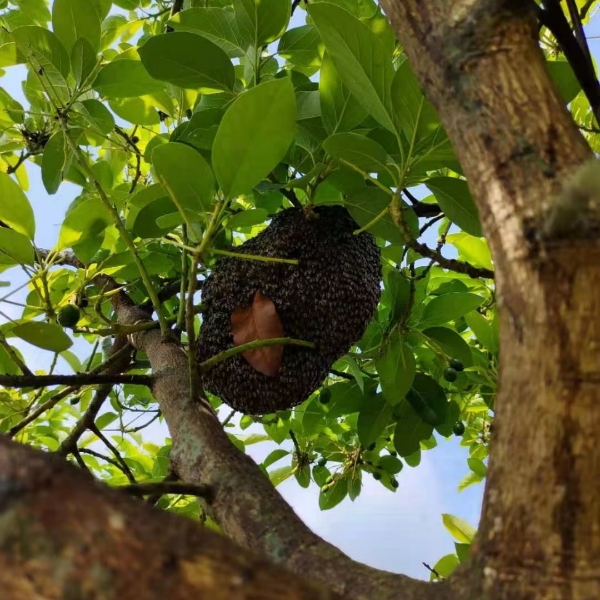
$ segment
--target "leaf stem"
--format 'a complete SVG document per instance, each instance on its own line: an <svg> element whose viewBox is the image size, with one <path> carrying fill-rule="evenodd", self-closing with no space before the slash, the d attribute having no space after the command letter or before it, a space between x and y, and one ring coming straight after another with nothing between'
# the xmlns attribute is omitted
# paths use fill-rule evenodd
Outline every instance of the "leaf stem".
<svg viewBox="0 0 600 600"><path fill-rule="evenodd" d="M157 314L162 336L166 338L169 334L169 326L163 314L162 307L157 292L152 283L148 273L139 255L136 247L121 219L118 211L108 197L89 166L78 145L74 142L69 134L66 115L59 113L59 118L67 143L76 157L78 162L85 174L93 185L99 195L100 199L109 211L116 227L127 247L132 254L139 271L142 280L146 288L154 309Z"/></svg>
<svg viewBox="0 0 600 600"><path fill-rule="evenodd" d="M313 349L317 346L312 342L290 338L273 338L267 339L255 340L229 349L214 356L200 364L201 372L204 372L221 362L246 351L264 347L280 345L295 345Z"/></svg>
<svg viewBox="0 0 600 600"><path fill-rule="evenodd" d="M209 245L213 232L217 225L223 202L218 201L214 209L210 221L202 239L200 246L194 251L191 268L188 277L188 288L186 300L186 313L185 318L188 341L188 355L190 394L192 399L197 398L199 390L197 355L195 336L195 321L194 296L197 286L197 274L198 266Z"/></svg>
<svg viewBox="0 0 600 600"><path fill-rule="evenodd" d="M239 253L218 249L211 249L210 253L214 254L246 260L251 260L263 262L281 263L295 265L299 264L299 259L290 259L248 254Z"/></svg>
<svg viewBox="0 0 600 600"><path fill-rule="evenodd" d="M364 226L354 231L354 235L357 235L369 229L385 216L390 210L390 206L388 205L380 213Z"/></svg>

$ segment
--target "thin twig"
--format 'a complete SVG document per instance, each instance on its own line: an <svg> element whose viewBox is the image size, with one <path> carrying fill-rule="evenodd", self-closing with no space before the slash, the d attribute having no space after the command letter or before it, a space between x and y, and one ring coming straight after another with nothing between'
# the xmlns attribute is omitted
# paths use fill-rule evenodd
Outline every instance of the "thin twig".
<svg viewBox="0 0 600 600"><path fill-rule="evenodd" d="M111 452L115 458L115 459L121 466L122 470L130 482L130 483L135 484L136 482L135 478L129 467L123 458L118 450L108 439L100 430L94 423L88 429L97 436L105 445Z"/></svg>
<svg viewBox="0 0 600 600"><path fill-rule="evenodd" d="M494 272L488 269L476 267L468 263L443 257L440 253L419 242L413 238L404 220L400 203L399 196L395 193L392 200L391 213L394 222L406 238L409 247L423 256L434 260L442 267L453 271L466 274L473 278L483 278L494 279Z"/></svg>
<svg viewBox="0 0 600 600"><path fill-rule="evenodd" d="M210 486L198 484L192 484L176 481L163 481L154 483L140 483L118 487L117 489L139 497L148 495L180 494L201 497L206 499L210 498L212 492Z"/></svg>
<svg viewBox="0 0 600 600"><path fill-rule="evenodd" d="M28 376L6 375L0 375L0 385L10 388L32 388L37 389L57 385L67 385L71 387L77 387L87 385L110 384L114 385L127 384L151 386L153 380L152 376L145 375L125 374L127 375L117 374L80 373L72 375L34 375Z"/></svg>

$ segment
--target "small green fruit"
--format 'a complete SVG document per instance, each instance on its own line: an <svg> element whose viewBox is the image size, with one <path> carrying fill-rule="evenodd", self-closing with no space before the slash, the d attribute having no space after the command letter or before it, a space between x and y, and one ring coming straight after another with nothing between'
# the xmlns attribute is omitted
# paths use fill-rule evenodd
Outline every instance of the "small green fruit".
<svg viewBox="0 0 600 600"><path fill-rule="evenodd" d="M463 422L459 421L454 424L453 429L453 433L457 436L461 436L464 434L465 430L465 426Z"/></svg>
<svg viewBox="0 0 600 600"><path fill-rule="evenodd" d="M450 382L454 382L456 381L458 377L458 373L454 368L450 367L444 370L443 376L446 381Z"/></svg>
<svg viewBox="0 0 600 600"><path fill-rule="evenodd" d="M396 478L394 477L393 476L390 480L391 486L395 489L397 489L399 485L399 484Z"/></svg>
<svg viewBox="0 0 600 600"><path fill-rule="evenodd" d="M317 463L317 464L319 467L323 467L326 466L327 462L327 459L323 457L324 458L319 459L319 460Z"/></svg>
<svg viewBox="0 0 600 600"><path fill-rule="evenodd" d="M75 305L69 304L59 309L57 316L57 322L63 327L68 328L72 328L76 326L80 318L80 311Z"/></svg>
<svg viewBox="0 0 600 600"><path fill-rule="evenodd" d="M329 485L335 482L333 476L329 476L326 480L326 484Z"/></svg>
<svg viewBox="0 0 600 600"><path fill-rule="evenodd" d="M321 487L321 492L324 493L325 493L329 490L329 486L325 485Z"/></svg>
<svg viewBox="0 0 600 600"><path fill-rule="evenodd" d="M372 475L375 480L381 480L382 476L381 473L377 472L374 472Z"/></svg>
<svg viewBox="0 0 600 600"><path fill-rule="evenodd" d="M465 368L463 363L460 360L456 359L451 359L449 364L451 368L452 368L458 372L462 372Z"/></svg>
<svg viewBox="0 0 600 600"><path fill-rule="evenodd" d="M331 398L331 392L329 388L325 388L320 392L319 397L319 399L322 404L326 404L330 402Z"/></svg>

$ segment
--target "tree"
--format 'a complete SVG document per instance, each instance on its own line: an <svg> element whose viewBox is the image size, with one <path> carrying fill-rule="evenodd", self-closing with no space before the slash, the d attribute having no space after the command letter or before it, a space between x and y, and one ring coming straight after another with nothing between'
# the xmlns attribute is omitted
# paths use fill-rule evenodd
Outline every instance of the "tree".
<svg viewBox="0 0 600 600"><path fill-rule="evenodd" d="M600 305L598 165L600 90L583 30L597 2L488 0L385 0L382 11L371 1L287 3L282 0L115 1L116 14L107 0L56 0L52 2L2 2L2 68L26 65L25 106L1 90L3 135L0 155L7 166L0 178L0 265L10 276L19 265L27 275L22 315L0 325L0 478L0 582L7 598L191 598L255 598L586 599L600 597L598 477ZM196 367L195 339L202 320L197 290L217 259L285 207L345 204L358 226L376 236L382 255L384 290L377 313L353 352L336 363L323 387L297 408L259 417L229 415L219 398L204 393ZM429 584L359 565L309 531L272 485L294 475L300 485L318 482L322 510L360 493L362 477L373 476L393 493L404 464L415 465L441 436L459 435L470 451L468 484L487 479L482 518L475 540L466 525L449 517L447 526L458 535L457 554L440 560ZM35 215L25 194L30 163L38 165L49 196L66 180L82 188L65 215L54 249L34 247ZM233 421L242 429L259 422L271 440L293 439L295 451L277 450L259 467L244 453L244 435L230 433ZM144 443L141 432L122 424L134 410L166 420L173 442L160 449ZM54 354L48 373L37 373L13 343L18 338ZM79 357L69 350L74 338L92 343L91 355ZM119 448L104 430L115 421L120 422ZM72 366L75 375L55 375L60 356ZM289 27L293 12L307 11L308 23ZM437 222L437 247L423 241ZM13 302L14 287L0 301ZM448 244L456 259L441 255Z"/></svg>

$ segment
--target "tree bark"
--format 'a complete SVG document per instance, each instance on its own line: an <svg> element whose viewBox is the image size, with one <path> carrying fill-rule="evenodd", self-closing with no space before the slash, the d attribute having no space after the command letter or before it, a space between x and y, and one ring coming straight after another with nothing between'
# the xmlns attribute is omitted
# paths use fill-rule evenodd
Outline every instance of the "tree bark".
<svg viewBox="0 0 600 600"><path fill-rule="evenodd" d="M460 570L450 581L457 598L470 599L484 597L490 600L578 600L600 598L600 476L600 445L596 442L600 425L600 243L585 225L559 236L547 235L548 216L557 205L564 182L591 154L552 83L538 45L536 24L526 2L519 0L383 0L383 5L426 95L436 107L468 179L494 259L501 320L501 365L490 462L482 518L470 568ZM580 218L574 207L571 218Z"/></svg>
<svg viewBox="0 0 600 600"><path fill-rule="evenodd" d="M150 507L145 503L97 482L82 471L57 458L0 437L0 596L6 600L139 600L197 600L203 598L218 600L332 600L342 598L323 586L308 583L238 547L223 537L190 520Z"/></svg>

